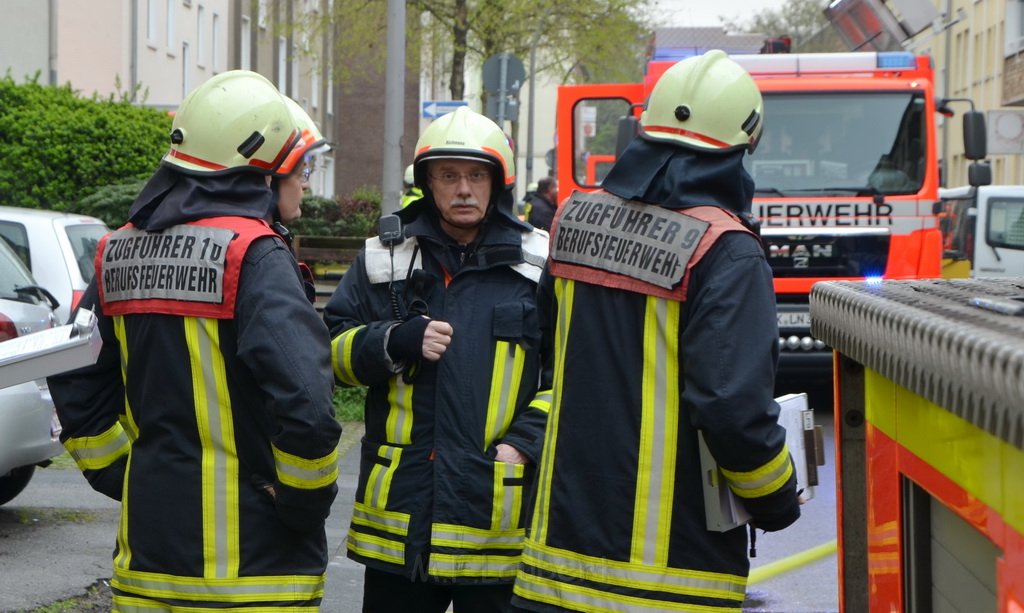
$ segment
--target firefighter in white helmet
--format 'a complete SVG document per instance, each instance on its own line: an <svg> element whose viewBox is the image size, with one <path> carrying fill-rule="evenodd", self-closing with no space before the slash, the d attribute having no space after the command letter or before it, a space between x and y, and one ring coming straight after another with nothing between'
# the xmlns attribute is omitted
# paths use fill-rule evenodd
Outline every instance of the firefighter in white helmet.
<svg viewBox="0 0 1024 613"><path fill-rule="evenodd" d="M743 220L752 202L753 182L742 166L743 157L756 146L764 118L762 98L751 76L719 50L674 64L656 83L641 118L641 131L617 161L597 193L575 195L561 204L552 229L552 251L537 294L542 321L554 322L541 346L552 346L555 363L554 397L540 465L536 504L516 582L514 605L530 611L738 611L744 601L747 569L747 530L709 531L705 515L698 436L701 432L729 487L751 513L753 525L763 530L781 530L800 516L795 477L773 393L778 347L772 275L757 235Z"/></svg>
<svg viewBox="0 0 1024 613"><path fill-rule="evenodd" d="M547 254L547 235L518 220L512 213L515 164L507 138L494 122L464 106L427 126L416 147L413 175L424 196L400 211L401 230L383 220L381 236L369 240L324 310L333 337L335 374L342 385L367 386L366 425L353 518L347 539L348 557L366 565L363 602L364 611L445 611L452 602L456 612L500 612L508 608L551 394L542 381L535 290Z"/></svg>
<svg viewBox="0 0 1024 613"><path fill-rule="evenodd" d="M306 297L294 257L268 224L276 207L270 180L303 137L285 99L264 77L248 71L227 71L207 80L184 99L173 120L170 149L130 209L128 224L104 237L98 248L95 277L77 308L94 311L103 343L96 364L48 379L63 428L61 439L92 487L122 503L112 582L114 609L126 611L316 608L321 600L328 556L324 523L336 493L336 457L340 428L333 411L329 339L326 327Z"/></svg>

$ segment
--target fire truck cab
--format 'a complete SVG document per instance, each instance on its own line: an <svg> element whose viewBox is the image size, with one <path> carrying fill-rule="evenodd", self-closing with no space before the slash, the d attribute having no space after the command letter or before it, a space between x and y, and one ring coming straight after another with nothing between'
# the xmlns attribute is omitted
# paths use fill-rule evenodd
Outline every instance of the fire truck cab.
<svg viewBox="0 0 1024 613"><path fill-rule="evenodd" d="M941 276L942 238L932 206L938 198L939 174L936 141L936 111L947 109L935 96L931 59L906 52L860 53L731 55L752 74L765 99L765 125L759 147L743 161L757 185L752 213L760 221L767 254L774 273L781 349L779 381L831 381L832 350L810 334L808 295L815 282L828 280L917 279ZM653 84L673 62L652 62L643 83L562 86L559 90L557 112L557 168L560 202L574 190L596 190L615 155L636 133L637 119ZM979 122L965 121L965 137Z"/></svg>

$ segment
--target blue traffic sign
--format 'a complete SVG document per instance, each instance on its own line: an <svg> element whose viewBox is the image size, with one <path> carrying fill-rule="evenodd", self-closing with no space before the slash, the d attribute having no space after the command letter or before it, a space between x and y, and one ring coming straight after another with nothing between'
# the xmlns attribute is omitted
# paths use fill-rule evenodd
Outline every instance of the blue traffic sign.
<svg viewBox="0 0 1024 613"><path fill-rule="evenodd" d="M453 111L460 106L468 106L468 101L426 101L422 102L422 117L428 119L435 119L445 114Z"/></svg>

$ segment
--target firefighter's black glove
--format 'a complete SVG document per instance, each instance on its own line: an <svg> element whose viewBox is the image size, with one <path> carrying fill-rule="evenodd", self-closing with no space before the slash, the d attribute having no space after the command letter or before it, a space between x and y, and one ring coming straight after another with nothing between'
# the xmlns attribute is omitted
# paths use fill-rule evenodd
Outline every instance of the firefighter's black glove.
<svg viewBox="0 0 1024 613"><path fill-rule="evenodd" d="M760 505L756 505L748 500L746 506L752 517L752 524L758 529L768 532L779 531L791 525L799 518L801 513L799 501L796 496L776 497L775 501L769 502L762 500Z"/></svg>
<svg viewBox="0 0 1024 613"><path fill-rule="evenodd" d="M391 329L387 345L387 351L392 360L398 362L413 362L419 360L423 357L423 342L425 331L430 321L428 317L417 316L409 319Z"/></svg>

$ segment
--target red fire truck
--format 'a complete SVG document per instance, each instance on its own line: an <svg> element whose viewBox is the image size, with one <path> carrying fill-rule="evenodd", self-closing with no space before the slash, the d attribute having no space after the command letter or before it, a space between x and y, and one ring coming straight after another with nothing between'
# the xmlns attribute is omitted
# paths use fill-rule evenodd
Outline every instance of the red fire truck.
<svg viewBox="0 0 1024 613"><path fill-rule="evenodd" d="M760 146L744 163L757 184L752 213L759 219L775 279L781 344L780 381L831 381L832 353L825 343L811 336L808 297L812 285L821 280L915 279L941 276L942 238L932 206L938 200L939 172L936 149L936 115L949 109L934 97L933 69L929 58L905 52L731 55L754 76L765 98L765 126ZM573 190L595 190L617 152L635 135L637 118L654 83L673 62L651 62L644 83L570 85L559 88L557 108L557 174L561 201ZM981 138L981 153L969 159L984 158L984 132L974 134L978 121L965 121L965 141Z"/></svg>

